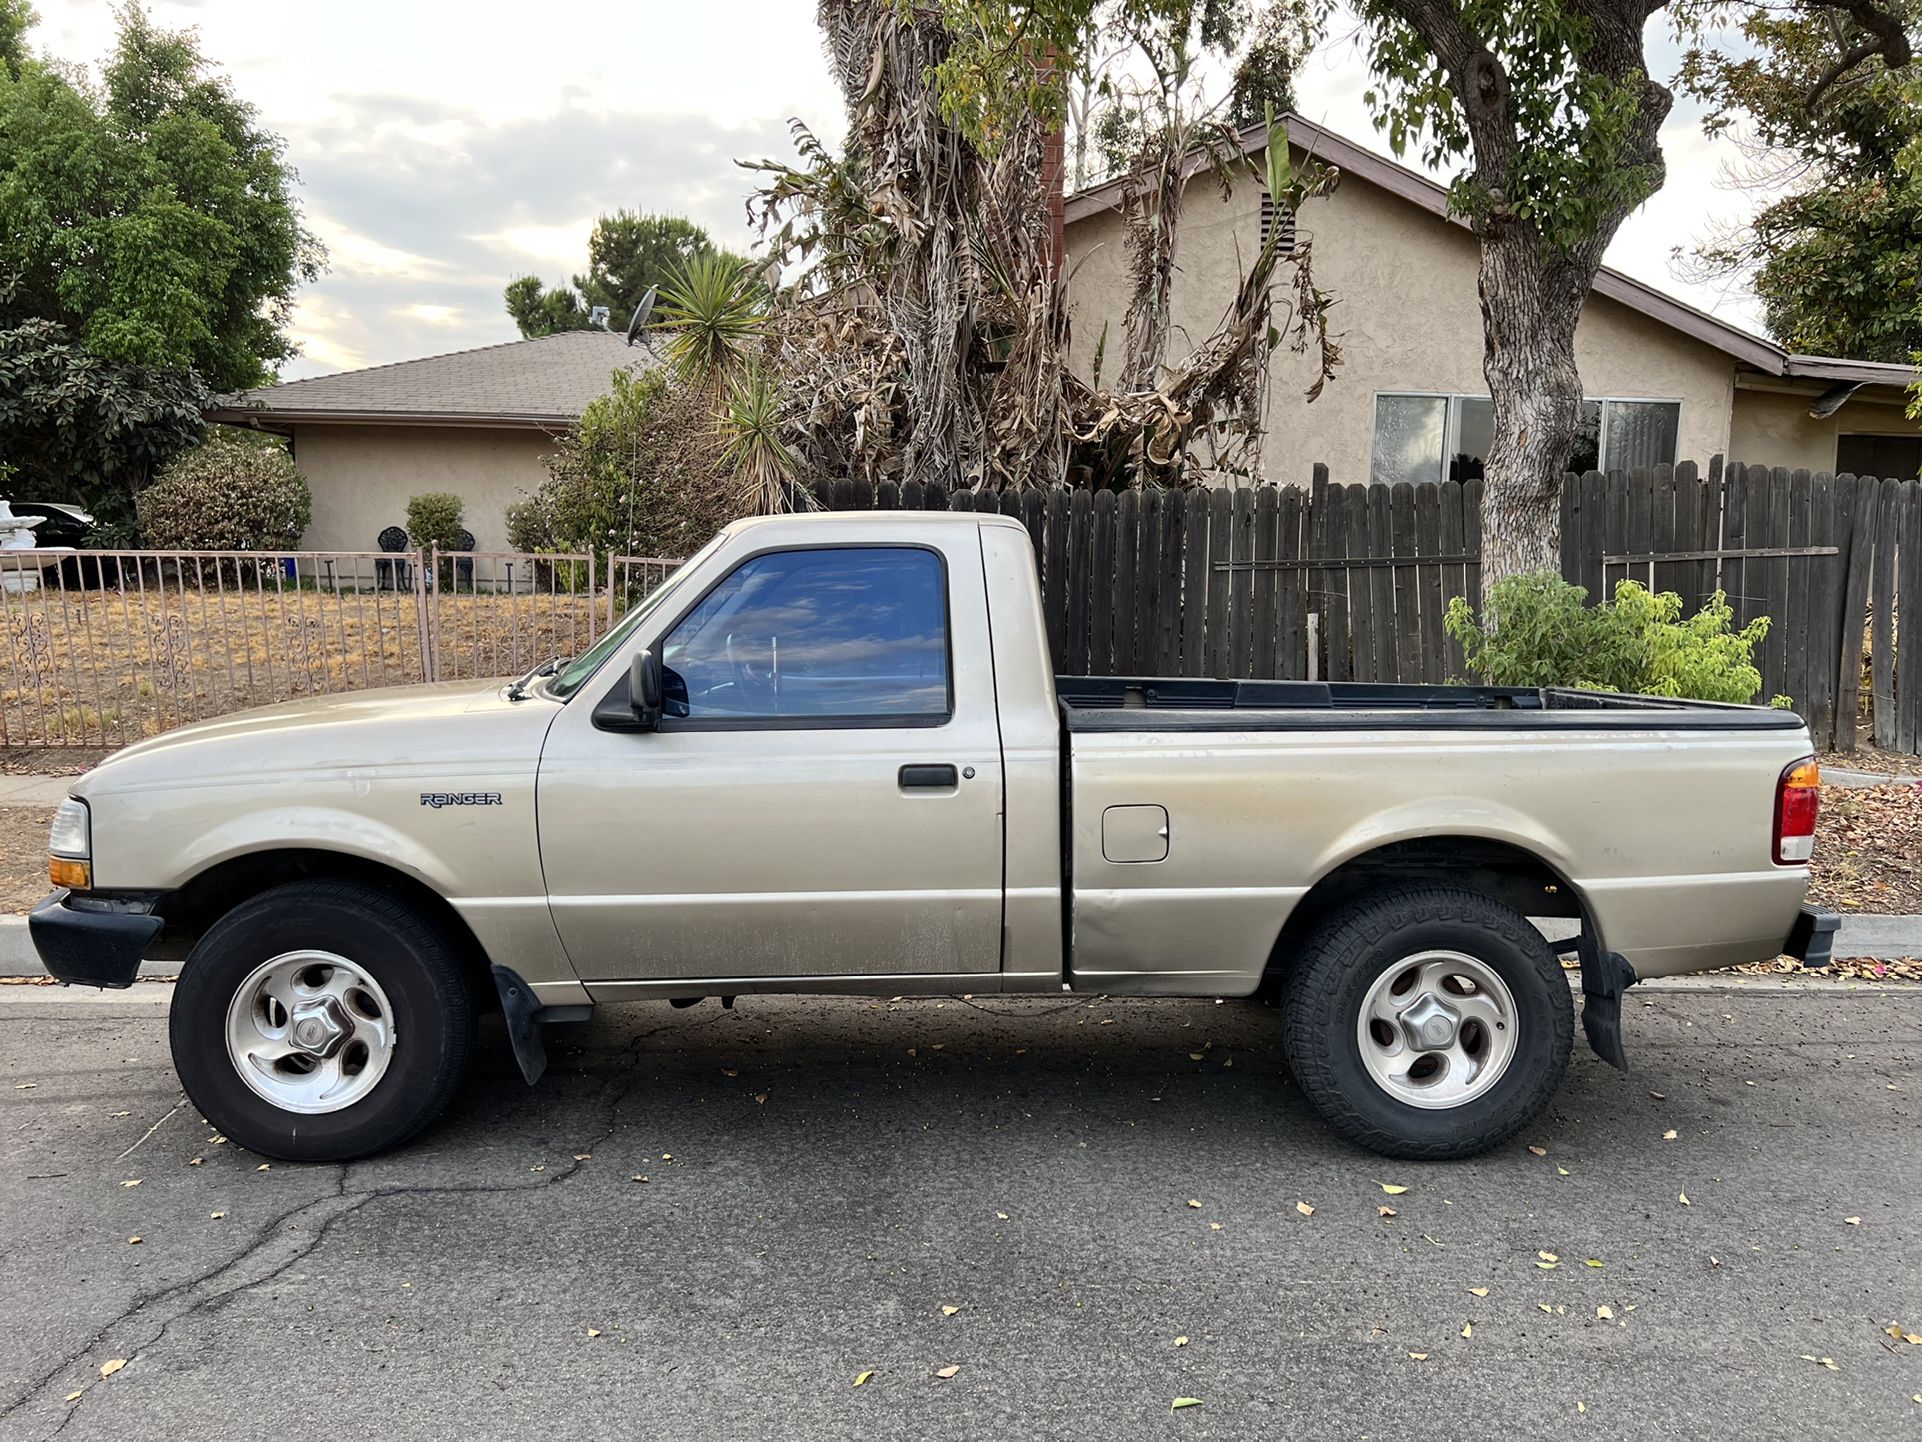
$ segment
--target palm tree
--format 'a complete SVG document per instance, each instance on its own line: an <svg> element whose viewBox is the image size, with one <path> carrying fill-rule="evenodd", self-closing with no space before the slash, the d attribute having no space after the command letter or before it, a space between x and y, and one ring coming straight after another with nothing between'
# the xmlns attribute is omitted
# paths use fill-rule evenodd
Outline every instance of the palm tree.
<svg viewBox="0 0 1922 1442"><path fill-rule="evenodd" d="M677 379L709 395L719 407L727 397L729 388L744 379L758 346L766 314L765 293L755 272L738 258L718 253L695 257L673 273L661 287L659 325L667 332L666 355Z"/></svg>
<svg viewBox="0 0 1922 1442"><path fill-rule="evenodd" d="M772 514L790 509L791 484L795 471L795 456L783 436L780 393L765 371L751 363L729 384L717 421L716 432L721 445L721 460L739 482L741 503L753 514Z"/></svg>

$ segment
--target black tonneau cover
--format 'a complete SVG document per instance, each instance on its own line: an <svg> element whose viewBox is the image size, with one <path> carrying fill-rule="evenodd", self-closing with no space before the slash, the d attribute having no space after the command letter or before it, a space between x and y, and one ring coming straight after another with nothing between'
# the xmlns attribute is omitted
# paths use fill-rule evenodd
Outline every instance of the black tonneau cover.
<svg viewBox="0 0 1922 1442"><path fill-rule="evenodd" d="M1793 730L1804 723L1789 710L1680 699L1556 688L1171 678L1057 676L1057 693L1070 732L1370 729L1572 729Z"/></svg>

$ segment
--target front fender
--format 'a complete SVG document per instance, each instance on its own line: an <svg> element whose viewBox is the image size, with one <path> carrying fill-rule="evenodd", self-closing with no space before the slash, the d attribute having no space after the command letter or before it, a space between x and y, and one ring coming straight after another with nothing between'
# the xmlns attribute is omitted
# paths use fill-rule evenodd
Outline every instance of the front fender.
<svg viewBox="0 0 1922 1442"><path fill-rule="evenodd" d="M220 819L204 829L171 820L171 809L153 816L136 858L124 866L107 839L96 840L96 874L106 885L146 890L175 890L200 875L232 859L283 849L318 850L359 858L399 871L451 900L471 886L442 847L437 847L385 820L333 806L304 804L266 806ZM164 848L155 844L155 834L176 832Z"/></svg>
<svg viewBox="0 0 1922 1442"><path fill-rule="evenodd" d="M513 965L545 1006L580 1004L588 1000L555 928L541 871L530 774L507 778L489 805L423 805L419 779L355 780L338 799L291 798L235 786L98 793L90 799L94 812L95 884L113 890L173 892L229 861L281 851L328 852L378 866L412 879L446 901L468 926L490 961Z"/></svg>

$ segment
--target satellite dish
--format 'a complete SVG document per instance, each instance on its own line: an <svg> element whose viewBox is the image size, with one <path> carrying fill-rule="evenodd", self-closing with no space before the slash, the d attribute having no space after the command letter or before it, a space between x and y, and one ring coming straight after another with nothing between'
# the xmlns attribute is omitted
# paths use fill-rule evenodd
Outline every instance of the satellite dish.
<svg viewBox="0 0 1922 1442"><path fill-rule="evenodd" d="M650 286L644 294L634 311L625 335L627 346L633 346L646 329L657 300L657 288Z"/></svg>

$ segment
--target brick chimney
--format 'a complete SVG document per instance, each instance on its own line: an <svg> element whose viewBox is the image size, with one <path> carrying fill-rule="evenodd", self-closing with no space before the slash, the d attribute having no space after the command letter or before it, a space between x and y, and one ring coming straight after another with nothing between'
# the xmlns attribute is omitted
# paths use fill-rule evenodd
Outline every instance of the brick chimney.
<svg viewBox="0 0 1922 1442"><path fill-rule="evenodd" d="M1045 251L1049 277L1059 279L1065 255L1065 136L1063 124L1056 124L1042 140L1041 177L1048 212Z"/></svg>

